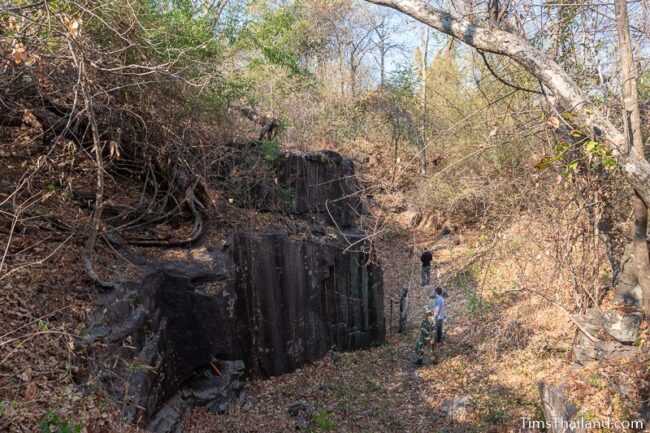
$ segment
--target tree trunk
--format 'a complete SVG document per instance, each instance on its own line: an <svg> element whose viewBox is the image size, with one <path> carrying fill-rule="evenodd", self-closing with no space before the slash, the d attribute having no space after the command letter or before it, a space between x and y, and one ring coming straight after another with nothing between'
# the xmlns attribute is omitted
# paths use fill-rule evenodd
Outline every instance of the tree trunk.
<svg viewBox="0 0 650 433"><path fill-rule="evenodd" d="M572 121L586 132L609 148L619 165L625 178L635 190L647 206L650 202L650 163L643 158L635 148L628 149L624 135L595 107L571 77L555 62L547 55L534 47L522 37L502 30L481 28L467 20L457 18L446 12L429 5L424 0L365 0L370 3L387 6L402 12L423 23L483 51L507 56L520 65L562 101L565 107L570 107L573 115Z"/></svg>
<svg viewBox="0 0 650 433"><path fill-rule="evenodd" d="M386 56L385 43L382 39L380 46L380 87L383 89L385 85L385 58Z"/></svg>
<svg viewBox="0 0 650 433"><path fill-rule="evenodd" d="M428 57L430 34L429 30L427 27L423 44L422 59L422 63L421 65L422 71L421 75L422 87L420 121L419 147L420 171L422 175L426 174L427 170L426 147L426 122L427 100L427 80L428 76L427 72L428 62Z"/></svg>
<svg viewBox="0 0 650 433"><path fill-rule="evenodd" d="M623 118L628 148L633 149L638 157L645 160L637 93L637 73L633 57L626 0L615 0L616 19L621 57L621 67L623 79ZM647 241L648 208L638 193L633 197L634 219L632 234L635 263L639 284L642 288L644 308L646 316L650 317L650 258Z"/></svg>
<svg viewBox="0 0 650 433"><path fill-rule="evenodd" d="M356 86L357 66L354 51L352 51L350 55L350 91L353 101L356 97Z"/></svg>

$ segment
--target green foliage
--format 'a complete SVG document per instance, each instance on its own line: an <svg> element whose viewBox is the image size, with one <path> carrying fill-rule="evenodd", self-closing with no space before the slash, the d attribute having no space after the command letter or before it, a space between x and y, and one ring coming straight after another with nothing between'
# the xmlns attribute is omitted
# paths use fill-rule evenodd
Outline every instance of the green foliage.
<svg viewBox="0 0 650 433"><path fill-rule="evenodd" d="M410 66L401 65L394 71L389 74L385 85L393 98L394 99L404 104L410 104L415 96L418 83L418 78L414 69Z"/></svg>
<svg viewBox="0 0 650 433"><path fill-rule="evenodd" d="M614 170L617 164L610 150L597 141L591 140L587 140L582 147L586 158L585 166L594 169ZM554 153L550 155L545 155L543 159L534 166L541 171L547 169L557 163L565 160L569 151L573 147L568 143L564 142L555 146ZM563 172L565 176L569 176L578 171L582 161L581 159L574 159L566 163ZM578 138L583 136L578 130L573 132Z"/></svg>
<svg viewBox="0 0 650 433"><path fill-rule="evenodd" d="M260 51L262 57L253 61L252 66L258 66L263 62L284 67L293 74L301 75L306 73L305 69L300 66L299 35L303 26L298 20L294 6L287 5L276 9L265 11L253 24L246 28L242 34L240 42L242 46L255 47Z"/></svg>
<svg viewBox="0 0 650 433"><path fill-rule="evenodd" d="M38 330L41 332L46 332L48 331L48 327L47 322L46 322L42 320L38 320L37 325Z"/></svg>
<svg viewBox="0 0 650 433"><path fill-rule="evenodd" d="M554 148L554 153L550 155L545 155L543 159L534 166L540 170L544 170L550 168L555 163L563 160L567 151L570 147L569 143L564 142L557 144Z"/></svg>
<svg viewBox="0 0 650 433"><path fill-rule="evenodd" d="M496 405L494 405L488 408L488 413L482 418L481 422L488 425L501 426L506 425L512 420L512 416L505 407Z"/></svg>
<svg viewBox="0 0 650 433"><path fill-rule="evenodd" d="M280 193L283 198L287 199L291 199L294 197L295 197L296 192L294 188L280 188Z"/></svg>
<svg viewBox="0 0 650 433"><path fill-rule="evenodd" d="M327 412L323 411L318 411L311 415L311 420L314 426L307 431L313 432L334 431L338 431L338 425L333 422L331 414Z"/></svg>
<svg viewBox="0 0 650 433"><path fill-rule="evenodd" d="M265 160L270 163L275 162L279 158L281 150L281 144L276 140L263 140L261 144L261 148L263 156Z"/></svg>
<svg viewBox="0 0 650 433"><path fill-rule="evenodd" d="M545 421L547 419L546 418L543 406L538 402L536 401L534 404L534 417L533 419L541 421ZM546 430L545 426L542 430L544 433Z"/></svg>
<svg viewBox="0 0 650 433"><path fill-rule="evenodd" d="M394 230L388 230L385 232L385 236L387 240L393 240L403 238L409 235L409 233L407 229L402 227L400 227Z"/></svg>
<svg viewBox="0 0 650 433"><path fill-rule="evenodd" d="M638 90L638 94L639 102L642 103L650 100L650 72L644 72L639 78L637 84Z"/></svg>
<svg viewBox="0 0 650 433"><path fill-rule="evenodd" d="M37 423L42 433L80 433L84 427L83 424L78 424L68 419L61 418L56 414L49 412Z"/></svg>
<svg viewBox="0 0 650 433"><path fill-rule="evenodd" d="M612 155L610 150L608 149L599 142L590 140L584 146L585 153L592 159L594 164L598 165L599 163L605 170L613 170L617 165L616 161Z"/></svg>
<svg viewBox="0 0 650 433"><path fill-rule="evenodd" d="M591 372L588 378L588 383L591 387L599 389L603 389L605 385L603 381L597 372Z"/></svg>
<svg viewBox="0 0 650 433"><path fill-rule="evenodd" d="M153 53L163 57L168 50L185 50L184 58L186 61L205 60L217 60L223 49L222 45L215 35L216 18L212 8L207 7L202 1L195 6L191 0L172 0L161 3L157 1L151 0L140 11L140 18L145 30L144 35L151 46L156 49Z"/></svg>

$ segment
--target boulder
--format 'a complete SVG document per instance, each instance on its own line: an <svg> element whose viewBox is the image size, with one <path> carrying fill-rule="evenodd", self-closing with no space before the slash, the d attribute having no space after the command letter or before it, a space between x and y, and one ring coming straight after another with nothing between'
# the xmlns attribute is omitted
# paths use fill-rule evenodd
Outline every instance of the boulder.
<svg viewBox="0 0 650 433"><path fill-rule="evenodd" d="M616 340L623 343L633 343L639 338L640 326L643 319L642 313L634 311L630 312L625 312L613 310L605 310L603 313L603 327L608 334Z"/></svg>
<svg viewBox="0 0 650 433"><path fill-rule="evenodd" d="M583 328L595 337L604 340L616 340L623 343L629 343L633 342L638 338L639 330L643 317L642 313L636 310L623 308L617 309L606 309L588 308L584 314L577 314L573 316L574 320Z"/></svg>
<svg viewBox="0 0 650 433"><path fill-rule="evenodd" d="M539 386L539 392L547 428L550 433L578 433L571 427L570 422L574 416L578 413L578 407L571 401L566 398L564 391L565 385L553 386L540 381Z"/></svg>
<svg viewBox="0 0 650 433"><path fill-rule="evenodd" d="M218 363L219 369L213 363L211 368L196 373L195 377L188 382L184 387L165 403L148 424L146 429L154 433L182 433L180 422L186 410L191 406L204 406L214 413L225 413L232 397L240 392L241 386L240 380L244 372L244 365L242 361L223 361ZM218 371L219 375L214 374L213 368Z"/></svg>
<svg viewBox="0 0 650 433"><path fill-rule="evenodd" d="M595 361L602 362L615 362L628 361L637 358L641 353L638 347L623 345L615 341L592 341L586 337L583 333L579 332L576 342L574 345L573 352L574 359L578 364L585 365Z"/></svg>

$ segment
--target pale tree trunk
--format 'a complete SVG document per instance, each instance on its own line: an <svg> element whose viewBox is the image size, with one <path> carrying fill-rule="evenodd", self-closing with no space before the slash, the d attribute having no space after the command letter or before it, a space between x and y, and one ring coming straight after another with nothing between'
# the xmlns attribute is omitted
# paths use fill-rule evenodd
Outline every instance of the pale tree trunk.
<svg viewBox="0 0 650 433"><path fill-rule="evenodd" d="M621 58L621 68L623 80L623 119L628 147L633 149L638 157L644 159L644 149L641 131L641 124L637 93L637 72L633 57L628 15L626 0L615 0L616 18ZM647 241L648 208L639 194L635 193L633 200L634 215L633 238L634 256L638 279L643 294L644 308L646 316L650 316L650 258Z"/></svg>
<svg viewBox="0 0 650 433"><path fill-rule="evenodd" d="M430 36L430 32L428 28L426 28L423 44L421 69L422 91L420 103L421 107L420 118L420 133L418 139L418 148L420 163L420 170L421 174L425 175L427 170L426 147L426 122L427 100L428 56Z"/></svg>
<svg viewBox="0 0 650 433"><path fill-rule="evenodd" d="M385 42L382 38L380 41L380 87L383 89L385 85L385 61L386 55Z"/></svg>
<svg viewBox="0 0 650 433"><path fill-rule="evenodd" d="M646 204L650 204L650 163L643 158L635 148L627 149L625 137L594 105L565 70L546 54L534 47L521 36L501 30L480 27L467 20L458 18L421 0L365 0L370 3L387 6L402 12L423 23L483 51L507 56L520 65L556 97L562 101L563 105L572 111L574 123L610 149L626 179Z"/></svg>
<svg viewBox="0 0 650 433"><path fill-rule="evenodd" d="M341 98L345 97L345 84L344 61L344 55L339 47L338 56L339 79L340 93Z"/></svg>

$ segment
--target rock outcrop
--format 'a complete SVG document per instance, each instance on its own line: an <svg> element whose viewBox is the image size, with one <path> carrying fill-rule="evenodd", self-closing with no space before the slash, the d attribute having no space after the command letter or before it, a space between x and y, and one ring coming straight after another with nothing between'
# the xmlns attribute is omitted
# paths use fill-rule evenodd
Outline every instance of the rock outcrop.
<svg viewBox="0 0 650 433"><path fill-rule="evenodd" d="M296 195L288 205L297 216L319 224L318 230L289 231L282 229L240 229L233 232L226 243L193 250L191 259L184 262L161 263L151 258L144 260L146 271L142 281L122 281L115 290L102 296L87 335L80 342L89 360L87 380L95 378L126 407L126 418L159 433L174 431L187 405L203 405L216 412L222 411L237 392L241 375L266 377L290 372L304 364L318 360L331 349L344 350L367 348L385 342L382 272L374 261L363 235L354 226L356 219L348 192L356 183L353 166L344 158L328 152L304 156L289 156L280 173L281 183L296 187ZM347 227L347 231L323 230L320 223Z"/></svg>
<svg viewBox="0 0 650 433"><path fill-rule="evenodd" d="M574 320L579 323L582 329L578 334L574 348L574 359L579 363L584 365L594 361L619 360L635 356L638 348L629 345L635 342L639 335L639 329L643 316L639 311L613 310L605 310L601 311L595 308L591 308L584 314L574 316Z"/></svg>
<svg viewBox="0 0 650 433"><path fill-rule="evenodd" d="M546 423L546 430L552 433L580 433L583 431L573 428L570 423L578 412L578 407L571 401L565 395L564 385L554 386L541 381L538 385L544 416L544 420ZM524 419L523 424L527 423Z"/></svg>
<svg viewBox="0 0 650 433"><path fill-rule="evenodd" d="M383 294L381 269L369 262L370 257L362 251L341 252L341 241L324 237L308 240L290 240L285 232L241 232L237 233L233 255L237 267L235 317L244 318L236 332L245 346L253 348L244 354L244 360L251 370L264 377L288 372L307 362L318 360L333 346L343 350L358 349L382 342L384 337ZM348 234L348 239L352 236L352 242L360 240L357 235Z"/></svg>
<svg viewBox="0 0 650 433"><path fill-rule="evenodd" d="M616 285L615 290L614 302L633 308L641 308L643 304L642 293L636 273L636 266L634 261L633 248L632 242L626 246L621 262L621 267L622 271L619 279Z"/></svg>
<svg viewBox="0 0 650 433"><path fill-rule="evenodd" d="M318 224L334 225L340 228L345 229L355 226L357 218L362 212L359 184L355 175L355 169L352 161L333 151L320 151L298 155L291 153L284 154L275 161L275 168L277 173L278 185L284 193L276 194L276 199L280 204L280 208L287 213Z"/></svg>
<svg viewBox="0 0 650 433"><path fill-rule="evenodd" d="M590 308L583 314L573 315L574 320L579 327L573 349L573 358L578 364L585 365L594 362L613 365L627 365L629 369L642 358L645 350L637 346L643 317L642 306L642 294L638 282L631 245L627 246L621 264L623 269L615 287L614 304L606 309ZM647 419L650 413L647 402L647 382L643 379L637 382L638 399L632 398L623 385L617 384L627 381L630 373L618 369L607 379L611 390L629 402L628 408L633 415Z"/></svg>

